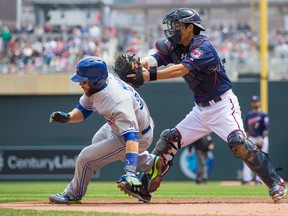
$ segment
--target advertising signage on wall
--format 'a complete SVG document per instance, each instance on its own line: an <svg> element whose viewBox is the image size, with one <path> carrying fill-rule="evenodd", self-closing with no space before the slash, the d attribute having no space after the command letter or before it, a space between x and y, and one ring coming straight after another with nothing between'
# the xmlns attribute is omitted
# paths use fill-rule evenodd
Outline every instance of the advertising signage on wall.
<svg viewBox="0 0 288 216"><path fill-rule="evenodd" d="M0 180L38 180L69 179L73 177L77 156L80 152L82 148L78 147L73 148L66 146L50 146L52 147L47 146L43 147L35 146L28 147L18 146L14 146L12 147L0 147ZM99 173L96 173L95 178L99 177Z"/></svg>

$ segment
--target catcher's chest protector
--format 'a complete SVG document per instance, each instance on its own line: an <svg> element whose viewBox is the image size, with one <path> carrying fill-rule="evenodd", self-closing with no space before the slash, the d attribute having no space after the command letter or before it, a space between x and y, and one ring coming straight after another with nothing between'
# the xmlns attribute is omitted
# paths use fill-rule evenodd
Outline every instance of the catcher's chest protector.
<svg viewBox="0 0 288 216"><path fill-rule="evenodd" d="M209 62L206 66L202 67L197 70L196 69L192 70L187 74L183 77L184 79L187 83L189 87L194 93L197 96L203 96L207 94L214 87L217 76L218 70L221 65L218 62L214 64L212 64ZM177 46L172 50L171 57L176 64L182 62L189 54L192 56L194 52L197 52L197 48L201 46L207 39L205 38L194 44L192 39L189 49L185 50L183 46ZM218 59L218 57L215 53L215 57L213 61L215 62L215 59ZM198 61L202 61L199 58Z"/></svg>

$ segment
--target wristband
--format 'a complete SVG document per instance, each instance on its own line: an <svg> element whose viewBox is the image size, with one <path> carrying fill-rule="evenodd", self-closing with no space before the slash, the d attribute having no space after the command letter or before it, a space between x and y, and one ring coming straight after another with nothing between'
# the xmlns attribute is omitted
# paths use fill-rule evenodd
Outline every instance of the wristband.
<svg viewBox="0 0 288 216"><path fill-rule="evenodd" d="M138 153L134 152L127 152L125 155L126 159L125 168L124 168L126 172L136 172L137 167L138 163Z"/></svg>
<svg viewBox="0 0 288 216"><path fill-rule="evenodd" d="M157 68L155 67L151 67L149 68L150 76L150 81L154 81L157 80Z"/></svg>
<svg viewBox="0 0 288 216"><path fill-rule="evenodd" d="M79 103L74 107L77 109L83 114L84 119L85 119L92 114L93 111L91 110L86 109Z"/></svg>

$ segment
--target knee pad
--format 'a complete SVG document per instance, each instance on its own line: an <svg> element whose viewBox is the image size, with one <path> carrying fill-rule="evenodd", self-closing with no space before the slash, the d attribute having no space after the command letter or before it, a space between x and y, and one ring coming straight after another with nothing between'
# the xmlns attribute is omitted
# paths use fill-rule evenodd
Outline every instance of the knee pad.
<svg viewBox="0 0 288 216"><path fill-rule="evenodd" d="M233 149L238 148L236 147L243 143L244 143L246 139L244 134L241 130L237 130L232 132L228 135L227 140L229 148L233 151Z"/></svg>
<svg viewBox="0 0 288 216"><path fill-rule="evenodd" d="M227 137L228 145L230 149L236 157L240 159L245 161L246 159L250 157L256 149L255 145L249 140L246 139L245 134L240 130L236 130L238 131L234 131Z"/></svg>
<svg viewBox="0 0 288 216"><path fill-rule="evenodd" d="M175 128L171 128L173 129L165 129L161 134L159 140L158 140L154 149L152 152L152 154L158 155L162 155L163 153L168 154L169 154L171 149L173 148L177 151L180 147L181 149L181 135L179 131Z"/></svg>

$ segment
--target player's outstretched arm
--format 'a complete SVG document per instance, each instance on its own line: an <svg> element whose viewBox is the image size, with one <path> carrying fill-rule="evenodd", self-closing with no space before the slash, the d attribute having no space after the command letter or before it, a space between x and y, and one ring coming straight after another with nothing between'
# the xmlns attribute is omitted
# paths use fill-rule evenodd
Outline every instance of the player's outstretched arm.
<svg viewBox="0 0 288 216"><path fill-rule="evenodd" d="M178 65L173 65L169 67L159 70L158 71L155 67L153 72L151 69L153 68L150 68L150 70L148 70L143 67L142 74L145 83L146 82L152 81L154 80L158 80L169 79L174 78L181 77L189 73L189 68L185 66L182 64L176 64ZM130 74L126 77L137 79L135 74Z"/></svg>
<svg viewBox="0 0 288 216"><path fill-rule="evenodd" d="M140 58L140 62L143 68L148 69L148 63L146 59L145 58L142 58L141 60Z"/></svg>

